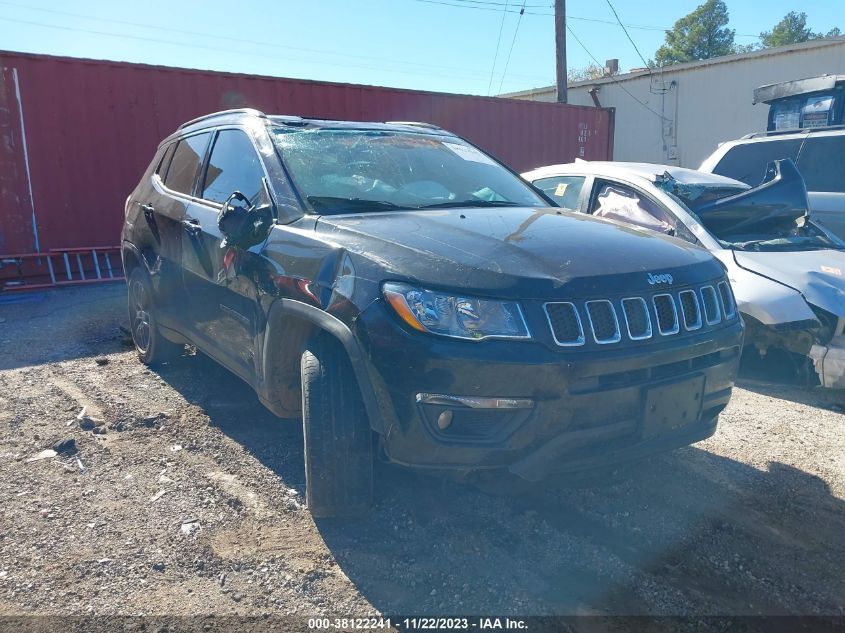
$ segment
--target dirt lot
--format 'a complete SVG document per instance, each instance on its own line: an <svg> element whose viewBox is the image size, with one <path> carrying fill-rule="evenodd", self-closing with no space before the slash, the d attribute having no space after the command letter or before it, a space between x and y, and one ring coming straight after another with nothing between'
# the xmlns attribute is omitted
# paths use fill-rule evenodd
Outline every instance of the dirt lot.
<svg viewBox="0 0 845 633"><path fill-rule="evenodd" d="M0 304L0 614L303 614L360 615L368 613L533 614L845 614L845 423L839 394L744 380L711 440L618 472L611 479L498 495L384 466L377 469L379 503L371 517L355 522L314 522L303 505L302 434L297 422L274 419L246 386L202 356L187 356L154 373L139 364L123 333L123 286L116 285L25 295ZM29 461L66 437L74 440L79 453ZM77 418L84 406L88 417L104 419L104 426L85 431Z"/></svg>

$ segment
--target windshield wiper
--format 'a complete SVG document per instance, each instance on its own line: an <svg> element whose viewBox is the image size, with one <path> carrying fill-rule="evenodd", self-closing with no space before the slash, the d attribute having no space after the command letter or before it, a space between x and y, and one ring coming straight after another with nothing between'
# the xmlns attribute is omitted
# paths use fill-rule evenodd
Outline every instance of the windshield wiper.
<svg viewBox="0 0 845 633"><path fill-rule="evenodd" d="M524 206L519 203L508 201L491 201L479 199L470 199L472 200L452 201L423 205L415 208L422 209L453 208L466 207L470 208L475 207L496 207L519 206Z"/></svg>
<svg viewBox="0 0 845 633"><path fill-rule="evenodd" d="M307 196L307 200L316 210L320 210L337 213L352 210L358 211L363 210L384 211L408 209L410 207L401 206L391 202L379 200L356 198L350 198L330 196Z"/></svg>

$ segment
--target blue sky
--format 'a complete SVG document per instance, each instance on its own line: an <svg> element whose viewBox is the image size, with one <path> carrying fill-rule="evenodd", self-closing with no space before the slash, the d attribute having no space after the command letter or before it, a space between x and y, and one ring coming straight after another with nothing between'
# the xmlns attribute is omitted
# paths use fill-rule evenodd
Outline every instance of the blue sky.
<svg viewBox="0 0 845 633"><path fill-rule="evenodd" d="M519 18L520 0L242 0L236 3L229 0L146 0L142 3L107 0L0 0L0 49L323 80L474 94L492 94L552 84L554 77L554 29L551 0L525 0L525 14ZM738 44L753 43L761 30L768 30L790 10L804 10L813 31L827 31L837 25L845 31L845 2L824 0L726 0ZM567 0L567 11L571 28L596 59L619 58L622 71L644 64L616 21L606 0ZM648 59L663 42L663 30L697 6L701 0L672 0L657 11L653 0L611 0L642 54ZM583 67L592 60L571 35L568 39L569 67Z"/></svg>

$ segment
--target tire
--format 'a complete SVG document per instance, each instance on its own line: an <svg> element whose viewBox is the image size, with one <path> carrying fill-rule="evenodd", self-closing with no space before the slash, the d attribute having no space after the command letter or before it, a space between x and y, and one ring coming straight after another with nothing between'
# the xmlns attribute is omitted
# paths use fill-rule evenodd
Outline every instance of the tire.
<svg viewBox="0 0 845 633"><path fill-rule="evenodd" d="M306 501L312 515L316 518L359 516L368 512L373 499L373 443L372 433L354 373L344 349L336 342L326 336L318 336L308 343L301 359L302 409L306 486Z"/></svg>
<svg viewBox="0 0 845 633"><path fill-rule="evenodd" d="M184 346L171 342L162 336L157 325L152 287L147 276L141 268L134 268L130 275L128 282L128 307L131 336L139 358L141 362L147 365L153 365L170 360L180 355L184 350Z"/></svg>

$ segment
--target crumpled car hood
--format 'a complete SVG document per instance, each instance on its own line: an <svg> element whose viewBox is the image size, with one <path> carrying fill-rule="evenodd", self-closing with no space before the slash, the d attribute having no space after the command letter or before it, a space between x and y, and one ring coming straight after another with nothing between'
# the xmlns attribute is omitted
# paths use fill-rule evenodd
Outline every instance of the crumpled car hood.
<svg viewBox="0 0 845 633"><path fill-rule="evenodd" d="M337 216L321 216L316 229L332 241L379 264L387 276L393 273L431 286L494 290L501 296L549 297L566 284L566 294L583 296L652 288L648 283L648 273L674 275L674 286L716 279L724 270L705 250L682 241L617 223L552 208L509 208L473 208L377 213Z"/></svg>
<svg viewBox="0 0 845 633"><path fill-rule="evenodd" d="M797 221L808 216L808 198L804 180L791 160L787 159L769 162L763 182L758 186L727 197L723 197L698 207L696 212L704 226L720 239L727 239L731 236L761 232L765 234L776 233L794 227Z"/></svg>
<svg viewBox="0 0 845 633"><path fill-rule="evenodd" d="M737 264L745 269L784 284L800 292L808 302L841 317L845 317L845 252L833 250L785 252L758 252L734 251L734 258Z"/></svg>

